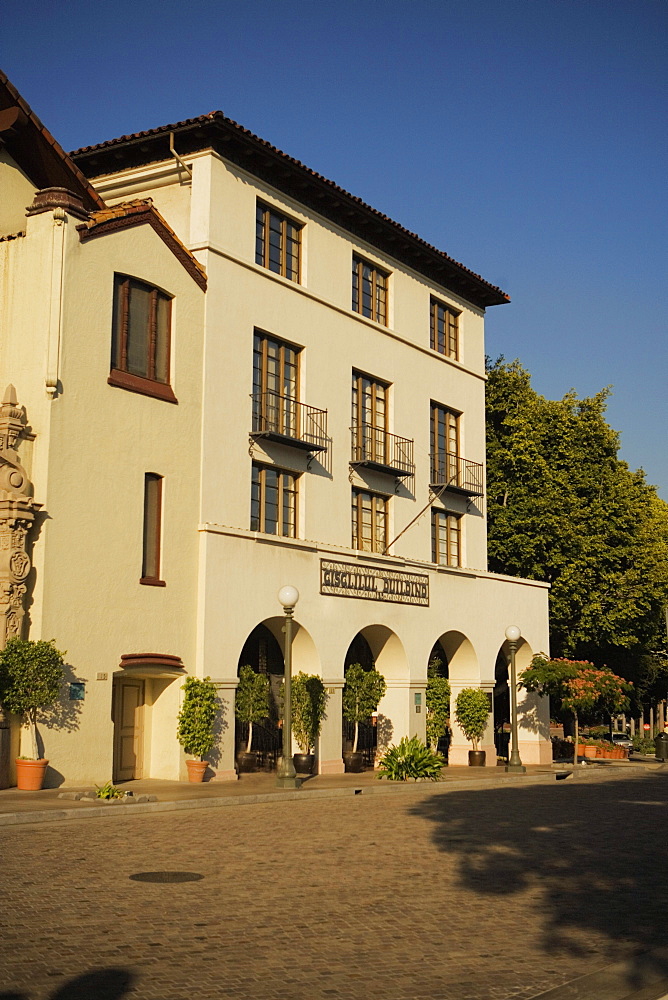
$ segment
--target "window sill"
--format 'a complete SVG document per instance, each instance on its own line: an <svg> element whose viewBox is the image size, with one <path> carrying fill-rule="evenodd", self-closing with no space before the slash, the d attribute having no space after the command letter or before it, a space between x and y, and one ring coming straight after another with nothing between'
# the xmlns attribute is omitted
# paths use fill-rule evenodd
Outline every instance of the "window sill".
<svg viewBox="0 0 668 1000"><path fill-rule="evenodd" d="M139 583L142 585L160 587L165 587L167 581L150 578L140 578Z"/></svg>
<svg viewBox="0 0 668 1000"><path fill-rule="evenodd" d="M170 385L115 369L112 369L107 380L109 385L173 403L179 403Z"/></svg>

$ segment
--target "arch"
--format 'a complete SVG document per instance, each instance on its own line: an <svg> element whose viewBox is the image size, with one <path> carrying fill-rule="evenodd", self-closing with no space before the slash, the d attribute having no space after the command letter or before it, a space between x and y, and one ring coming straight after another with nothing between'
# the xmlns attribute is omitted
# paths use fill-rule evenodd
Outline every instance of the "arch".
<svg viewBox="0 0 668 1000"><path fill-rule="evenodd" d="M432 669L437 676L449 678L449 664L446 652L439 638L434 644L429 654L427 668L428 666L428 673Z"/></svg>
<svg viewBox="0 0 668 1000"><path fill-rule="evenodd" d="M451 630L444 633L439 637L435 646L440 645L447 662L448 672L447 676L454 682L460 681L474 683L479 683L480 673L478 659L474 648L470 640L462 633L456 630Z"/></svg>
<svg viewBox="0 0 668 1000"><path fill-rule="evenodd" d="M349 654L355 647L359 651L368 648L373 666L388 680L408 678L409 674L408 661L403 644L395 632L383 625L373 624L360 629L352 639L349 645L344 662L345 668L353 662L361 662L365 669L371 668L361 660L349 659Z"/></svg>
<svg viewBox="0 0 668 1000"><path fill-rule="evenodd" d="M279 721L282 715L282 685L285 672L283 650L285 617L277 616L266 619L254 627L244 642L237 664L237 675L243 665L250 665L254 671L268 676L270 688L269 714L262 724L257 724L253 746L257 743L259 765L265 769L273 769L281 752L282 736ZM321 675L320 661L315 644L308 630L294 621L292 644L292 674L299 672ZM244 748L249 727L237 719L235 729L236 752Z"/></svg>

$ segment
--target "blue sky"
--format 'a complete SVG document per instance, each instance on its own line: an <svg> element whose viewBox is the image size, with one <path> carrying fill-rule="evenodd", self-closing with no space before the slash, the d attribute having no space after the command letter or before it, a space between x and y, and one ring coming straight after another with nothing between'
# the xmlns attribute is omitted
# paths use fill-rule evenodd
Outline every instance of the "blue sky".
<svg viewBox="0 0 668 1000"><path fill-rule="evenodd" d="M520 359L532 374L535 389L555 399L573 387L582 396L613 385L607 417L622 439L621 455L634 469L641 466L668 501L668 379L665 308L660 296L667 284L667 160L668 4L663 0L250 0L141 0L36 2L28 11L23 1L2 0L0 65L66 150L218 109L400 222L509 293L512 304L488 310L487 353Z"/></svg>

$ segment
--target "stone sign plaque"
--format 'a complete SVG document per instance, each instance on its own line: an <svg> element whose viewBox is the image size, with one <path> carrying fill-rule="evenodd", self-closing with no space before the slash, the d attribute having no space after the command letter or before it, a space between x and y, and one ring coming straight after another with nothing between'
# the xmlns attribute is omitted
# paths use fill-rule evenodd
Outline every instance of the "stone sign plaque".
<svg viewBox="0 0 668 1000"><path fill-rule="evenodd" d="M321 594L326 595L392 602L415 605L429 606L429 577L425 574L418 574L352 563L352 564L321 559Z"/></svg>

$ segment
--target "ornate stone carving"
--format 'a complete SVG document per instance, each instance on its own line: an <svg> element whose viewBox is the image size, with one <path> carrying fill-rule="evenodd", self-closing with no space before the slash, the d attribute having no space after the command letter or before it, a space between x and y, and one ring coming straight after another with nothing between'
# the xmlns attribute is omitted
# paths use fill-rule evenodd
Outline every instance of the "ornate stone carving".
<svg viewBox="0 0 668 1000"><path fill-rule="evenodd" d="M28 533L41 506L29 494L30 483L26 472L21 463L15 447L24 428L23 410L18 404L15 389L11 384L6 390L0 409L0 648L4 648L8 637L21 636L27 589L24 582L30 573L31 564L26 545Z"/></svg>

